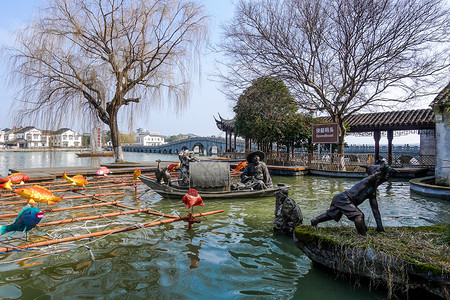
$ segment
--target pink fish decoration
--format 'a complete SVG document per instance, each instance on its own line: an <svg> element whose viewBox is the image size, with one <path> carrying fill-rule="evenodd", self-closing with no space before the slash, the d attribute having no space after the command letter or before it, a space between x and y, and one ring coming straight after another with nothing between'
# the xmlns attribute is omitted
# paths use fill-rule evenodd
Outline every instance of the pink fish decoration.
<svg viewBox="0 0 450 300"><path fill-rule="evenodd" d="M107 167L101 167L100 169L96 171L96 174L99 175L107 176L108 173L112 173L111 172Z"/></svg>

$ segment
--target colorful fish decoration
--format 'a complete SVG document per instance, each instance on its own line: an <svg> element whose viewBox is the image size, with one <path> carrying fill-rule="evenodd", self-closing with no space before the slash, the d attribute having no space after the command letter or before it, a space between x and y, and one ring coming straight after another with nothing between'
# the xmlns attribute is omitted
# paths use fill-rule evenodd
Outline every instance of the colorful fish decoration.
<svg viewBox="0 0 450 300"><path fill-rule="evenodd" d="M241 162L237 165L235 169L232 169L232 171L239 171L243 169L247 166L247 161L243 161Z"/></svg>
<svg viewBox="0 0 450 300"><path fill-rule="evenodd" d="M28 203L31 204L35 205L37 201L38 202L41 202L46 203L49 205L55 204L53 203L57 202L59 203L63 198L65 196L59 197L54 196L52 192L47 189L37 185L33 185L35 186L21 188L16 190L16 193L29 200Z"/></svg>
<svg viewBox="0 0 450 300"><path fill-rule="evenodd" d="M113 173L106 167L102 167L96 171L96 174L99 175L107 176L108 173Z"/></svg>
<svg viewBox="0 0 450 300"><path fill-rule="evenodd" d="M191 208L194 206L204 206L204 203L201 197L197 192L195 189L191 189L190 188L189 193L185 194L183 198L182 197L182 202L187 205L186 206L185 208Z"/></svg>
<svg viewBox="0 0 450 300"><path fill-rule="evenodd" d="M169 172L170 172L176 169L179 169L180 163L180 162L176 164L170 164L167 168Z"/></svg>
<svg viewBox="0 0 450 300"><path fill-rule="evenodd" d="M9 225L4 225L0 227L0 235L9 232L22 231L22 232L31 230L40 222L43 217L43 211L38 208L27 205L19 214L16 218L13 224Z"/></svg>
<svg viewBox="0 0 450 300"><path fill-rule="evenodd" d="M7 189L12 190L11 184L11 180L8 180L6 183L0 184L0 188L3 189Z"/></svg>
<svg viewBox="0 0 450 300"><path fill-rule="evenodd" d="M133 180L137 180L140 175L141 175L141 169L137 168L136 168L133 173Z"/></svg>
<svg viewBox="0 0 450 300"><path fill-rule="evenodd" d="M12 174L5 178L0 178L0 183L2 183L6 182L10 180L13 184L23 183L29 180L31 178L27 175L23 174L19 172L20 173L16 173Z"/></svg>
<svg viewBox="0 0 450 300"><path fill-rule="evenodd" d="M68 181L69 184L72 184L77 186L84 187L88 184L88 181L81 175L76 175L71 178L66 175L66 172L64 172L62 178Z"/></svg>

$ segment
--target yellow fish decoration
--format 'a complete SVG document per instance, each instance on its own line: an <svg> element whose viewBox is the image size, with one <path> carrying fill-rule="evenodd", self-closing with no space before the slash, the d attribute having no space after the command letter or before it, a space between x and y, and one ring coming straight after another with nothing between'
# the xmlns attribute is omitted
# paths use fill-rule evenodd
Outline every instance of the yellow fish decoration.
<svg viewBox="0 0 450 300"><path fill-rule="evenodd" d="M36 204L36 200L38 202L48 203L46 204L51 205L58 201L58 203L63 199L64 195L60 197L58 197L54 196L52 192L45 188L37 185L35 185L31 187L27 187L16 189L16 193L26 199L28 199L28 203L34 205Z"/></svg>
<svg viewBox="0 0 450 300"><path fill-rule="evenodd" d="M71 178L67 176L65 170L62 177L62 178L68 181L68 183L74 185L82 187L85 187L88 183L88 181L81 175L76 175L72 177Z"/></svg>
<svg viewBox="0 0 450 300"><path fill-rule="evenodd" d="M7 189L12 190L11 184L11 180L8 180L7 182L0 184L0 188L3 189Z"/></svg>
<svg viewBox="0 0 450 300"><path fill-rule="evenodd" d="M133 180L137 180L140 175L141 175L141 169L137 168L136 168L133 173Z"/></svg>

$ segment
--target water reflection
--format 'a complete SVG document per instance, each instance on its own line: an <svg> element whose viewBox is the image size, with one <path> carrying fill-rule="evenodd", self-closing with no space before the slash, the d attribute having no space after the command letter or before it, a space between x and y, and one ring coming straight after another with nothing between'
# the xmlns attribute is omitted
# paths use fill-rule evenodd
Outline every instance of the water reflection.
<svg viewBox="0 0 450 300"><path fill-rule="evenodd" d="M385 294L369 290L364 284L358 287L312 266L310 261L294 244L290 237L272 231L275 205L275 199L271 197L257 199L205 200L206 207L195 208L200 212L224 209L224 213L202 218L200 224L195 224L191 230L187 230L187 224L180 222L108 236L90 244L96 260L92 261L86 247L36 259L28 258L23 264L17 263L1 264L5 262L24 258L28 253L13 252L0 258L0 298L43 299L47 298L120 299L187 299L212 297L222 299L383 299ZM433 199L410 193L408 181L394 180L379 187L378 200L384 226L423 225L449 222L449 201ZM328 208L334 195L352 187L359 179L333 178L306 176L302 177L273 177L274 183L284 182L292 185L289 196L298 202L303 212L305 223ZM166 200L152 192L144 193L147 187L138 185L136 194L132 191L122 198L112 197L108 200L121 200L124 204L172 214L184 214L182 201ZM364 203L361 207L370 226L376 226L368 203ZM322 224L326 226L354 226L344 218L338 223L332 221ZM143 161L157 159L149 156L140 156L136 158L125 157L126 160ZM74 158L76 163L91 164L92 158ZM72 158L65 160L66 153L58 158L61 164L69 164ZM135 222L149 221L148 216L135 217ZM133 222L132 215L119 220ZM32 162L34 167L41 162ZM44 155L33 159L44 159ZM22 156L22 160L32 159Z"/></svg>

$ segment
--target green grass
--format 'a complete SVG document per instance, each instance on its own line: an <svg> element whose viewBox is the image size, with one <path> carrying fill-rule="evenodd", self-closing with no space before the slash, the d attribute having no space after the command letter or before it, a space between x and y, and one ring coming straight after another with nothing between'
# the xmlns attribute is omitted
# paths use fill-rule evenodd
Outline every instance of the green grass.
<svg viewBox="0 0 450 300"><path fill-rule="evenodd" d="M393 255L413 264L416 271L423 273L431 272L436 275L448 274L450 270L450 224L438 224L440 225L416 227L385 227L386 232L380 233L376 232L374 228L369 228L366 237L357 234L354 227L323 227L315 228L304 225L296 228L296 236L306 240L319 238L321 242L330 245L347 245L355 247L368 248L377 251Z"/></svg>

